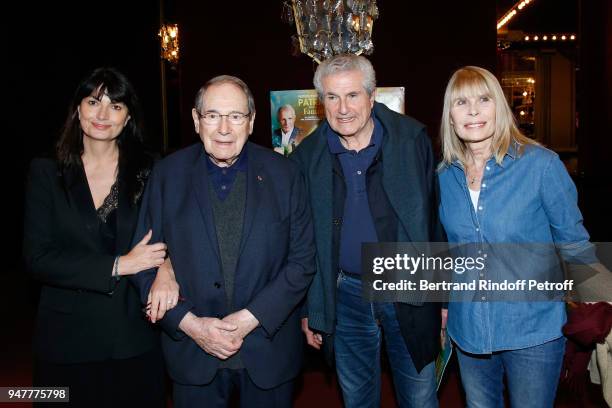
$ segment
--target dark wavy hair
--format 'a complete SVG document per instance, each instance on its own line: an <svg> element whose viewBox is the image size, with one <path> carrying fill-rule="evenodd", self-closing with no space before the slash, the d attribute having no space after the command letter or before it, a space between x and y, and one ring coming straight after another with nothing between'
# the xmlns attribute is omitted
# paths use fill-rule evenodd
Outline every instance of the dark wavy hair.
<svg viewBox="0 0 612 408"><path fill-rule="evenodd" d="M128 193L132 201L136 202L142 192L143 182L143 176L145 180L151 165L151 158L145 151L143 132L142 111L140 103L133 86L125 76L115 68L103 67L94 70L81 81L75 92L68 110L68 114L56 146L56 156L61 172L82 165L81 157L83 153L83 136L78 113L78 107L83 99L92 95L100 100L105 94L114 103L120 102L126 105L130 118L116 140L119 150L119 167L121 171L121 182L126 184Z"/></svg>

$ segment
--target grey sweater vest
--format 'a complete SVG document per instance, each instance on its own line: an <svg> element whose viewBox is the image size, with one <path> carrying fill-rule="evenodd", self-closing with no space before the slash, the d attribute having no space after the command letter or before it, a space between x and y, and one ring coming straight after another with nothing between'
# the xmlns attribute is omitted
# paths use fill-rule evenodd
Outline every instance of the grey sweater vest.
<svg viewBox="0 0 612 408"><path fill-rule="evenodd" d="M227 299L228 309L230 313L234 311L233 299L234 281L242 232L246 198L246 174L243 172L237 172L235 181L229 194L222 202L218 197L211 183L209 181L209 195L211 198L219 252L221 260L221 267L224 280ZM221 362L219 368L241 369L243 365L238 353L228 359Z"/></svg>

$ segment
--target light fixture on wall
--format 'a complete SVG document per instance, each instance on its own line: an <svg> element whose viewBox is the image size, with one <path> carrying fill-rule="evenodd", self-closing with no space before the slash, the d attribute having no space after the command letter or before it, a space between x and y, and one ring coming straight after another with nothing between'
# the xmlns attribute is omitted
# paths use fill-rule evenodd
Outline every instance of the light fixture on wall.
<svg viewBox="0 0 612 408"><path fill-rule="evenodd" d="M179 29L177 24L163 24L160 29L158 34L161 40L161 58L165 59L171 63L176 64L179 59Z"/></svg>
<svg viewBox="0 0 612 408"><path fill-rule="evenodd" d="M536 41L534 42L541 41L564 41L568 40L571 41L575 41L577 37L575 34L563 34L553 33L551 34L545 34L541 35L535 34L527 34L521 39L525 42Z"/></svg>
<svg viewBox="0 0 612 408"><path fill-rule="evenodd" d="M167 80L167 64L170 70L176 71L178 67L179 55L179 29L178 24L167 24L163 23L164 19L163 14L163 0L160 3L160 28L158 35L160 38L160 78L162 125L162 153L168 152L169 142L168 113Z"/></svg>
<svg viewBox="0 0 612 408"><path fill-rule="evenodd" d="M370 55L374 49L372 38L373 21L379 16L378 8L375 0L286 0L283 6L283 17L287 22L295 24L301 52L308 55L318 63L334 55L344 53L363 54Z"/></svg>

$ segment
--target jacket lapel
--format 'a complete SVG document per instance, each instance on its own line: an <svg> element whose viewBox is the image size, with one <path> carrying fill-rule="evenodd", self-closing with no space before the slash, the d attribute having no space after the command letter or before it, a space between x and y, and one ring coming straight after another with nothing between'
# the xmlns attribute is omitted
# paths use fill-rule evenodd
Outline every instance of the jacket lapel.
<svg viewBox="0 0 612 408"><path fill-rule="evenodd" d="M416 171L416 164L422 162L416 158L414 146L405 149L397 147L406 145L397 139L402 132L392 126L394 122L388 119L384 119L386 107L381 106L377 103L375 107L375 113L383 125L384 131L382 150L383 178L383 188L405 231L411 240L415 237L410 237L415 222L424 222L415 219L417 212L413 211L418 204L417 197L421 196L419 175Z"/></svg>
<svg viewBox="0 0 612 408"><path fill-rule="evenodd" d="M314 227L318 234L316 242L322 244L332 242L332 234L333 206L331 205L333 198L333 185L332 156L329 150L327 142L327 133L329 126L325 120L321 125L321 132L315 136L318 137L316 149L316 153L311 156L315 159L308 164L309 168L309 177L312 182L308 183L311 200ZM328 260L330 269L331 269L332 251L331 245L321 245L317 245L318 258Z"/></svg>
<svg viewBox="0 0 612 408"><path fill-rule="evenodd" d="M132 204L127 192L125 184L122 181L120 170L118 189L119 187L118 198L117 216L116 239L116 250L118 254L124 254L129 252L135 229L135 223L137 219L137 206ZM139 242L142 237L138 237Z"/></svg>
<svg viewBox="0 0 612 408"><path fill-rule="evenodd" d="M400 149L392 149L388 142L383 148L383 179L383 187L391 204L397 215L405 231L410 232L412 223L415 222L413 209L415 202L415 191L416 185L410 185L409 180L416 180L411 171L412 166L406 166L402 161L408 162L412 158L406 157L402 158L397 156L401 154Z"/></svg>
<svg viewBox="0 0 612 408"><path fill-rule="evenodd" d="M296 140L298 132L298 128L296 127L294 127L290 136L288 143L290 145L294 142L296 142Z"/></svg>
<svg viewBox="0 0 612 408"><path fill-rule="evenodd" d="M98 220L93 200L83 168L79 166L66 169L63 173L64 186L70 206L76 210L77 218L77 227L82 230L84 225L85 235L94 246L101 246L98 230Z"/></svg>
<svg viewBox="0 0 612 408"><path fill-rule="evenodd" d="M208 160L204 152L204 148L202 145L202 152L197 156L192 177L192 184L199 207L205 226L206 232L214 250L218 260L220 259L216 230L214 222L214 216L209 196L208 179L208 170L206 160Z"/></svg>
<svg viewBox="0 0 612 408"><path fill-rule="evenodd" d="M249 235L261 201L261 190L267 181L264 176L263 166L258 157L256 149L252 148L252 144L248 141L246 147L248 150L247 177L246 200L245 210L242 233L240 247L238 255L240 257L248 240Z"/></svg>

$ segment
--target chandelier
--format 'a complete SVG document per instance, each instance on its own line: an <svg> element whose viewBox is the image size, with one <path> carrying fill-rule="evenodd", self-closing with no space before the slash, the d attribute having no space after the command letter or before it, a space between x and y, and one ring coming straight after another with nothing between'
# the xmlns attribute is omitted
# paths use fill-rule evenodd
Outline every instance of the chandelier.
<svg viewBox="0 0 612 408"><path fill-rule="evenodd" d="M371 37L374 20L379 16L376 0L292 0L284 2L283 13L283 18L290 23L294 22L297 30L297 38L301 52L308 55L318 63L334 55L344 53L362 54L371 55L374 49Z"/></svg>

